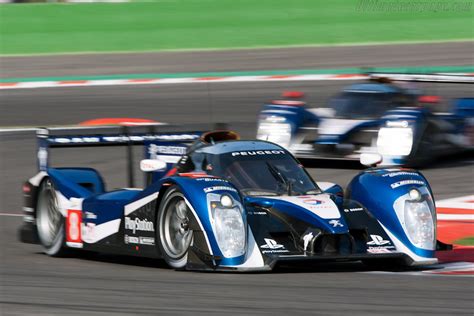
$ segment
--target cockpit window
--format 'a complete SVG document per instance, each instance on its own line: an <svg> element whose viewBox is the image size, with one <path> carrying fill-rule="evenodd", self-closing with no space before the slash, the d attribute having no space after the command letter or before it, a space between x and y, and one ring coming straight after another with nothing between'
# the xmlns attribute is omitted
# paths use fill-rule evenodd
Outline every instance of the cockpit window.
<svg viewBox="0 0 474 316"><path fill-rule="evenodd" d="M376 92L372 93L368 92L345 92L329 100L329 105L335 112L335 117L339 118L356 119L374 118L379 117L392 108L396 106L393 102L393 93L384 93Z"/></svg>
<svg viewBox="0 0 474 316"><path fill-rule="evenodd" d="M250 155L257 152L265 153L265 151L250 151L243 155L232 153L221 155L217 155L210 159L212 166L211 170L207 170L209 174L221 177L226 179L233 183L242 193L249 195L298 195L319 193L320 191L301 165L292 157L281 149L279 154L274 154Z"/></svg>

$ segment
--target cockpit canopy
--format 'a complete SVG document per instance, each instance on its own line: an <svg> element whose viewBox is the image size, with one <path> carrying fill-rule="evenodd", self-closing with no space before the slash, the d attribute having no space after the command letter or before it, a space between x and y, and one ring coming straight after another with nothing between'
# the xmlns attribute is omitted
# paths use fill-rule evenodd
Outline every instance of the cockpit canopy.
<svg viewBox="0 0 474 316"><path fill-rule="evenodd" d="M299 195L319 193L319 189L303 167L292 155L278 145L263 141L226 141L218 143L205 145L192 151L187 154L187 159L183 159L178 165L178 172L202 172L228 180L244 194L249 195Z"/></svg>
<svg viewBox="0 0 474 316"><path fill-rule="evenodd" d="M369 119L381 117L387 111L397 107L412 106L416 103L414 96L408 94L402 89L390 84L374 83L366 83L364 84L355 84L347 88L329 101L329 107L334 110L334 116L338 118L355 119Z"/></svg>

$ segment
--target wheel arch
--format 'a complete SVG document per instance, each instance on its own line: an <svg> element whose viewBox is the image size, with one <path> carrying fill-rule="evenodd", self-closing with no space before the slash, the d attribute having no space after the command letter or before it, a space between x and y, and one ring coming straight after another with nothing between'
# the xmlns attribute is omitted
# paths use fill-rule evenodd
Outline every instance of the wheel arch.
<svg viewBox="0 0 474 316"><path fill-rule="evenodd" d="M192 194L185 184L187 179L182 182L180 178L174 177L165 180L161 185L158 191L155 213L155 219L157 230L156 238L160 238L159 230L159 212L161 204L163 203L168 191L172 188L176 188L183 194L185 201L193 216L194 221L192 225L195 234L193 243L189 250L187 267L202 269L211 269L216 265L215 256L217 244L214 238L213 231L206 218L207 210L203 210L200 206L196 204L195 200L199 198L192 195ZM160 257L164 258L161 250L157 247ZM206 198L204 194L202 198Z"/></svg>

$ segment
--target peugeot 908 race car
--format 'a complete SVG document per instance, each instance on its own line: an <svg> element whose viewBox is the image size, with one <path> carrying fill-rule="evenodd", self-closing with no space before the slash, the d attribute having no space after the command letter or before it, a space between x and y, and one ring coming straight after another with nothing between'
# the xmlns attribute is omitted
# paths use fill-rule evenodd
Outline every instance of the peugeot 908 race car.
<svg viewBox="0 0 474 316"><path fill-rule="evenodd" d="M344 88L342 92L330 100L327 107L311 108L299 100L289 99L277 100L265 105L259 116L257 138L275 142L288 149L299 158L358 160L362 152L377 152L383 156L383 165L421 165L441 155L451 154L474 149L474 98L462 98L454 100L450 112L433 111L436 106L428 106L438 101L438 96L421 96L419 90L396 84L384 78L377 78L369 82L354 84ZM445 76L423 76L394 77L399 80L421 81L423 78L448 82L473 83L473 77Z"/></svg>
<svg viewBox="0 0 474 316"><path fill-rule="evenodd" d="M170 267L178 269L232 271L258 271L271 270L278 262L354 261L396 263L402 265L424 265L436 263L436 217L434 201L429 184L425 177L415 170L370 168L355 176L344 193L340 185L314 181L307 172L287 150L277 144L256 140L240 140L237 134L227 131L217 131L205 133L158 133L142 135L69 135L53 136L43 131L39 134L39 173L24 183L25 205L25 223L20 230L21 241L41 244L45 254L58 257L71 249L156 258L163 258ZM128 188L106 191L101 175L92 168L53 168L48 165L49 149L55 147L107 145L144 144L146 156L141 162L141 169L147 173L146 188Z"/></svg>

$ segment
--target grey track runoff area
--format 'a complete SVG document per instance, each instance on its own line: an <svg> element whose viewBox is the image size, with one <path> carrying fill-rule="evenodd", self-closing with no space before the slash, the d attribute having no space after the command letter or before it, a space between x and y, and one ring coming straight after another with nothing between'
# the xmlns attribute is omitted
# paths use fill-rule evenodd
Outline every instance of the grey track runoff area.
<svg viewBox="0 0 474 316"><path fill-rule="evenodd" d="M79 255L68 258L50 258L41 254L39 246L20 244L16 238L16 230L22 221L20 217L0 216L0 315L80 315L233 314L320 314L325 315L358 314L391 314L472 315L474 288L472 278L441 276L412 276L401 274L381 274L363 273L365 268L358 264L325 264L301 269L281 269L271 274L223 274L179 272L167 269L161 261L102 255ZM309 103L318 107L348 82L326 82L214 83L185 84L165 86L144 86L55 88L24 90L5 90L0 92L1 125L29 125L70 124L97 117L140 117L175 123L228 122L246 138L254 135L256 118L262 103L279 95L283 89L306 91ZM450 43L446 44L337 48L310 48L254 51L99 55L2 58L2 76L36 76L191 71L315 68L325 66L331 68L367 65L386 66L471 64L472 44ZM21 214L21 183L35 173L35 143L33 133L0 134L0 212ZM109 189L126 185L124 151L119 148L98 149L57 149L52 152L53 166L94 166L103 173ZM474 175L472 157L462 156L440 160L423 170L433 188L436 198L449 198L473 193ZM331 164L320 162L308 169L317 181L331 181L345 185L359 171L358 167L343 163ZM455 96L472 96L472 92L459 85L424 86L448 99ZM135 152L138 161L141 151L138 147Z"/></svg>
<svg viewBox="0 0 474 316"><path fill-rule="evenodd" d="M327 47L281 48L205 51L142 53L99 54L11 57L0 57L0 78L38 77L53 76L66 76L105 75L139 73L211 72L218 71L247 71L270 70L299 69L322 69L357 67L439 66L473 65L474 40L470 42L436 43L428 44L410 44Z"/></svg>

